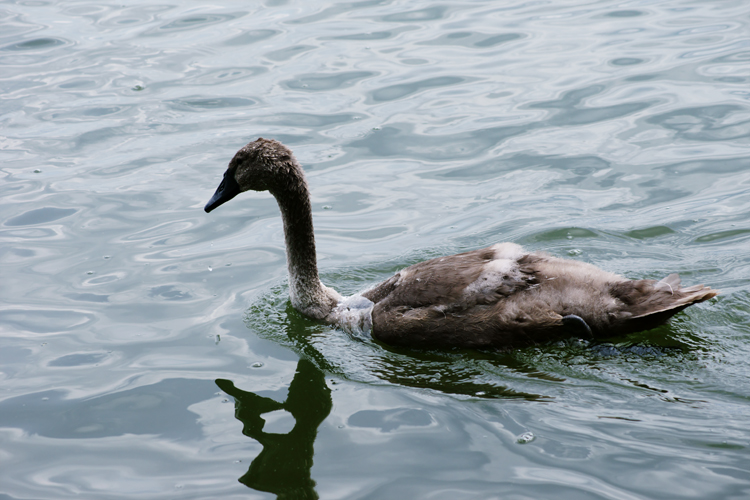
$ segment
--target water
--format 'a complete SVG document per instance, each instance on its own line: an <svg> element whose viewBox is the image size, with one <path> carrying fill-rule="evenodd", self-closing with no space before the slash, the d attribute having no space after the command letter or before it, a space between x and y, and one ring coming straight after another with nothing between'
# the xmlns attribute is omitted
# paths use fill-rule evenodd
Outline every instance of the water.
<svg viewBox="0 0 750 500"><path fill-rule="evenodd" d="M1 140L0 255L0 499L290 498L571 499L746 498L750 496L750 346L750 85L750 9L746 2L624 1L422 3L384 0L328 4L278 1L222 5L27 1L0 5L0 106ZM691 308L657 330L591 344L577 339L505 353L403 351L353 337L303 318L288 305L281 219L268 194L245 194L207 216L202 210L235 150L259 136L277 138L295 150L311 185L322 280L344 293L354 293L420 260L506 241L592 263L630 277L659 278L678 271L687 284L706 283L723 291L719 298Z"/></svg>

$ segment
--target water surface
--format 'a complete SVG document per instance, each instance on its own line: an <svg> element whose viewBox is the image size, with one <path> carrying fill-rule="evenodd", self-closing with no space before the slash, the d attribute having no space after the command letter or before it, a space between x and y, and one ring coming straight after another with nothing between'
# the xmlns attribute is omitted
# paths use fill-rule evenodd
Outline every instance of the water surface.
<svg viewBox="0 0 750 500"><path fill-rule="evenodd" d="M0 499L240 498L413 499L573 499L744 498L750 496L750 342L750 9L744 1L533 1L446 3L383 1L308 3L282 0L239 4L163 3L18 2L2 4L0 43L0 240ZM504 353L407 351L363 341L300 316L288 305L282 226L275 201L267 194L246 194L208 215L202 211L236 149L260 136L279 139L293 149L305 168L312 192L321 279L345 294L357 292L420 260L506 241L584 261L633 278L680 273L686 284L706 283L723 291L721 297L691 308L657 330L596 343L574 340Z"/></svg>

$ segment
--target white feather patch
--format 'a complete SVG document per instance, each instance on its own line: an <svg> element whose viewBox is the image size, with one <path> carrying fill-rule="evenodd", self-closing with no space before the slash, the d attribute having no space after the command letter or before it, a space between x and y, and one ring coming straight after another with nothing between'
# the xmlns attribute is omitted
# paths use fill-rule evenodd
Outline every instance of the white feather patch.
<svg viewBox="0 0 750 500"><path fill-rule="evenodd" d="M508 259L514 261L516 261L525 255L526 253L520 245L508 242L496 244L490 247L495 252L494 259Z"/></svg>
<svg viewBox="0 0 750 500"><path fill-rule="evenodd" d="M372 330L372 312L375 304L371 301L361 295L357 294L344 298L331 312L327 320L343 329L347 332L355 336L370 338Z"/></svg>
<svg viewBox="0 0 750 500"><path fill-rule="evenodd" d="M517 260L503 258L492 260L484 265L481 273L478 278L464 289L464 295L467 299L472 296L481 295L485 296L494 294L506 281L518 281L522 279Z"/></svg>

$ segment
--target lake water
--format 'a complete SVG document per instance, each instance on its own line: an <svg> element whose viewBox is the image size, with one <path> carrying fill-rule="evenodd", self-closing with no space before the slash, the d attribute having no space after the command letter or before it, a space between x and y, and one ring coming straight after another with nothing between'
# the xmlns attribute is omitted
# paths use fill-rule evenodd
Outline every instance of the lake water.
<svg viewBox="0 0 750 500"><path fill-rule="evenodd" d="M0 267L0 499L235 499L260 498L385 499L750 499L750 4L746 1L531 1L437 3L378 0L331 3L272 0L262 3L28 1L0 4ZM344 294L361 290L420 260L506 241L582 261L634 278L680 273L685 284L705 283L723 291L718 298L690 308L657 330L595 343L573 340L506 353L405 351L363 341L301 317L288 303L282 226L276 202L266 193L242 195L209 215L202 211L236 149L260 136L281 140L296 152L311 185L321 278Z"/></svg>

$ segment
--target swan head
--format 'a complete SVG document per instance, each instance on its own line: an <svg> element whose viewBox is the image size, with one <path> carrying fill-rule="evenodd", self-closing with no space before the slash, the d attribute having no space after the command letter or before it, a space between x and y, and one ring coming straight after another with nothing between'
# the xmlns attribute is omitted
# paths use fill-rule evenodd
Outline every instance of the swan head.
<svg viewBox="0 0 750 500"><path fill-rule="evenodd" d="M240 193L251 190L256 191L269 191L275 193L300 183L304 184L304 177L298 163L291 150L276 140L260 138L249 143L238 151L230 162L223 179L204 209L207 213L230 200Z"/></svg>

